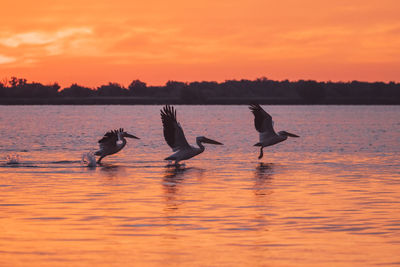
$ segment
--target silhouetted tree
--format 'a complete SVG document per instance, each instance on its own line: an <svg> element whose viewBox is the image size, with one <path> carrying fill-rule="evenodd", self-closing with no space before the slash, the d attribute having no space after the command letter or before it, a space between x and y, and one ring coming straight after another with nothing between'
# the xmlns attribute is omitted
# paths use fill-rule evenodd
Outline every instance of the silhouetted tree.
<svg viewBox="0 0 400 267"><path fill-rule="evenodd" d="M177 81L173 81L171 80L166 83L166 88L172 90L179 90L183 89L186 85L186 83Z"/></svg>
<svg viewBox="0 0 400 267"><path fill-rule="evenodd" d="M9 84L10 84L12 88L21 87L25 86L27 84L27 80L25 79L15 77L11 77L10 82L9 80Z"/></svg>
<svg viewBox="0 0 400 267"><path fill-rule="evenodd" d="M39 98L43 97L48 98L48 97L52 98L58 96L58 91L60 87L56 82L52 85L45 85L36 82L28 83L26 79L16 78L18 77L13 77L8 81L9 87L5 87L0 91L2 91L1 95L4 97L25 98Z"/></svg>
<svg viewBox="0 0 400 267"><path fill-rule="evenodd" d="M182 90L185 90L183 89L189 86L187 84L183 82L175 81L169 80L171 81L168 81L162 91L163 91L165 96L172 97L180 97Z"/></svg>
<svg viewBox="0 0 400 267"><path fill-rule="evenodd" d="M279 81L270 80L264 77L253 80L227 80L221 83L205 81L187 83L169 80L164 86L148 86L140 80L133 80L127 89L116 83L110 83L100 86L96 90L74 84L60 91L60 86L56 83L49 85L45 85L35 82L30 82L22 78L12 77L0 81L0 98L37 98L72 97L84 97L95 96L106 97L131 95L136 96L147 96L158 100L169 99L180 99L181 103L194 104L209 103L213 98L221 100L225 98L227 103L233 103L230 99L235 98L235 103L241 103L250 99L265 98L284 100L288 99L296 103L324 103L323 99L347 103L400 103L400 84L395 82L386 83L378 82L373 83L356 81L346 82L318 82L311 80L301 80L293 82L287 80Z"/></svg>
<svg viewBox="0 0 400 267"><path fill-rule="evenodd" d="M5 85L4 86L3 82L0 82L0 97L5 97L6 95L6 89L7 89Z"/></svg>
<svg viewBox="0 0 400 267"><path fill-rule="evenodd" d="M316 81L309 80L307 81L301 80L296 83L295 87L299 95L306 100L310 101L311 103L315 103L321 100L325 97L325 90L321 83L316 82Z"/></svg>
<svg viewBox="0 0 400 267"><path fill-rule="evenodd" d="M129 90L129 94L132 95L144 95L146 92L147 87L146 83L141 81L137 79L132 81L128 88Z"/></svg>
<svg viewBox="0 0 400 267"><path fill-rule="evenodd" d="M120 85L117 83L111 83L111 82L107 85L103 85L99 87L98 86L97 92L98 96L123 96L128 94L128 90L124 88Z"/></svg>
<svg viewBox="0 0 400 267"><path fill-rule="evenodd" d="M88 97L93 96L97 93L94 90L86 87L80 86L75 83L76 84L73 84L69 87L65 88L60 92L60 96L67 97Z"/></svg>
<svg viewBox="0 0 400 267"><path fill-rule="evenodd" d="M180 98L184 103L193 104L198 104L205 103L206 97L201 89L200 83L196 82L189 84L182 88L180 92Z"/></svg>

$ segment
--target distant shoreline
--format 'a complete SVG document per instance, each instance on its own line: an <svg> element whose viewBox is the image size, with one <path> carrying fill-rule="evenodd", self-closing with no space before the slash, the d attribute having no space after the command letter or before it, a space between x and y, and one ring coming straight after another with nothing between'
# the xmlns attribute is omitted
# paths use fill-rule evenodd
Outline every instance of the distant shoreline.
<svg viewBox="0 0 400 267"><path fill-rule="evenodd" d="M69 87L61 89L58 84L46 85L34 82L29 82L25 79L14 77L0 84L0 105L150 105L173 104L196 105L246 105L250 103L255 103L273 105L400 105L400 83L391 82L387 83L379 82L372 83L355 81L349 82L319 82L311 80L301 80L292 82L287 80L281 81L270 80L264 77L253 80L227 80L221 83L207 81L186 83L175 81L169 81L163 86L148 86L140 80L135 80L126 88L117 83L110 83L94 88L89 88L74 84Z"/></svg>
<svg viewBox="0 0 400 267"><path fill-rule="evenodd" d="M305 99L294 98L296 99L284 98L258 98L254 97L246 98L215 98L203 99L199 101L194 100L189 102L178 98L161 98L139 97L57 97L55 98L0 98L0 105L160 105L167 104L190 105L246 105L250 103L255 103L273 105L400 105L400 99L394 98L327 98L316 101L308 101Z"/></svg>

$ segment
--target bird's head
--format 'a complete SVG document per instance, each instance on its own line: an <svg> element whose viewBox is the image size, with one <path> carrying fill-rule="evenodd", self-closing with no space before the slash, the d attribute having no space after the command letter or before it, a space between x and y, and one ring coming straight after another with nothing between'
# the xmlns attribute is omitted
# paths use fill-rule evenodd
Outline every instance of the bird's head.
<svg viewBox="0 0 400 267"><path fill-rule="evenodd" d="M124 131L124 129L122 128L118 129L120 130L116 130L118 131L118 135L120 138L123 137L137 139L141 139L137 137Z"/></svg>
<svg viewBox="0 0 400 267"><path fill-rule="evenodd" d="M286 131L281 131L277 134L288 137L300 137L298 135L290 133Z"/></svg>
<svg viewBox="0 0 400 267"><path fill-rule="evenodd" d="M133 135L126 132L124 132L123 135L123 137L131 138L136 139L141 139Z"/></svg>
<svg viewBox="0 0 400 267"><path fill-rule="evenodd" d="M198 137L196 138L198 142L211 144L218 145L223 145L223 144L217 141L207 138L203 136Z"/></svg>

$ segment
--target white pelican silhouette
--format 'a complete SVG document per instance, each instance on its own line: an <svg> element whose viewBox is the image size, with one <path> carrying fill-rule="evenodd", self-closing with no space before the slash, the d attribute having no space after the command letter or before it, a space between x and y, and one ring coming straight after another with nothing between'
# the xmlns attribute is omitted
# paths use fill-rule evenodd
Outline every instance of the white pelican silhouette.
<svg viewBox="0 0 400 267"><path fill-rule="evenodd" d="M176 116L176 110L171 106L167 105L161 110L161 117L163 125L163 129L164 137L167 143L172 149L175 153L164 159L170 161L174 160L176 165L178 165L179 161L186 160L191 158L203 152L205 148L202 143L206 143L218 145L223 145L222 143L212 140L203 136L196 137L196 142L199 147L196 147L189 145L185 137L183 130L181 126L177 121Z"/></svg>
<svg viewBox="0 0 400 267"><path fill-rule="evenodd" d="M252 104L248 107L254 115L254 122L256 130L259 132L259 142L253 146L260 146L260 154L258 158L260 160L263 156L263 148L269 146L273 145L286 140L288 137L298 137L300 136L285 131L281 131L277 133L274 131L272 117L264 110L263 110L259 104Z"/></svg>
<svg viewBox="0 0 400 267"><path fill-rule="evenodd" d="M141 138L139 138L126 132L121 128L119 129L110 131L105 134L103 138L98 141L100 149L99 150L95 152L95 155L100 157L97 162L98 163L100 164L102 159L106 156L114 154L118 152L124 148L127 142L125 138L126 137L130 138L139 139Z"/></svg>

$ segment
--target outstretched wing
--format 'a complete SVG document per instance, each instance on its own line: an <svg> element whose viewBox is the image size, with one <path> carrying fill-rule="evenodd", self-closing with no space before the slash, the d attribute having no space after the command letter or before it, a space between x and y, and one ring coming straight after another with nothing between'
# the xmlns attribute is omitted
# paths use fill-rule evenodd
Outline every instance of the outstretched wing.
<svg viewBox="0 0 400 267"><path fill-rule="evenodd" d="M190 146L186 139L182 128L176 119L176 111L173 106L166 105L161 111L161 118L163 125L163 129L164 137L167 143L172 149L174 151L176 151Z"/></svg>
<svg viewBox="0 0 400 267"><path fill-rule="evenodd" d="M273 123L272 118L264 109L263 110L259 104L252 104L248 107L254 115L254 122L256 130L261 134L266 135L274 135L276 134L273 128Z"/></svg>
<svg viewBox="0 0 400 267"><path fill-rule="evenodd" d="M117 146L118 136L118 131L123 131L123 129L118 129L120 130L113 130L106 133L103 137L103 138L98 141L100 149L100 150L105 151L115 148Z"/></svg>

